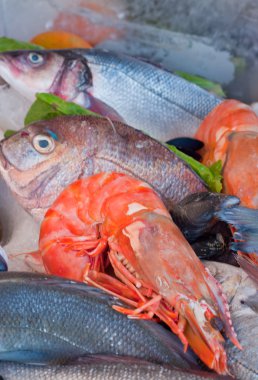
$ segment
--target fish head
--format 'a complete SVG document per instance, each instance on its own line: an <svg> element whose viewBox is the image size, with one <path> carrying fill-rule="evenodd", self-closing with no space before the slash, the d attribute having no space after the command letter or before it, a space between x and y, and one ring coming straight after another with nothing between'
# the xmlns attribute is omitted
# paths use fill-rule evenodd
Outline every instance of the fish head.
<svg viewBox="0 0 258 380"><path fill-rule="evenodd" d="M0 75L8 84L25 97L30 100L34 100L35 94L39 92L48 92L59 96L66 100L75 100L85 89L91 85L91 74L86 61L82 56L73 51L69 50L52 51L50 50L21 50L19 51L12 51L0 53ZM84 98L80 103L85 103Z"/></svg>
<svg viewBox="0 0 258 380"><path fill-rule="evenodd" d="M79 178L83 170L83 163L81 154L83 147L83 139L78 130L79 124L71 125L73 118L58 118L49 121L32 124L7 139L1 141L0 146L0 173L20 204L37 219L41 220L45 212L51 205L61 191L69 184ZM69 127L66 123L70 123Z"/></svg>

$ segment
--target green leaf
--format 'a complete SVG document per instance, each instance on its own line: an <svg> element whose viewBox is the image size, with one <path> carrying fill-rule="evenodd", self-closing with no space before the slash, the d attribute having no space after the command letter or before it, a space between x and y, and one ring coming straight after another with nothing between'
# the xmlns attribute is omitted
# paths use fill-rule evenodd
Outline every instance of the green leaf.
<svg viewBox="0 0 258 380"><path fill-rule="evenodd" d="M203 181L207 184L211 191L217 192L221 192L222 188L222 177L221 173L222 167L222 163L223 162L219 161L215 163L210 167L207 167L196 160L177 149L175 146L167 144L168 148L172 151L179 157L187 163L200 177Z"/></svg>
<svg viewBox="0 0 258 380"><path fill-rule="evenodd" d="M38 50L43 49L41 46L13 39L5 37L0 37L0 52L10 51L17 50L31 50L29 49Z"/></svg>
<svg viewBox="0 0 258 380"><path fill-rule="evenodd" d="M7 138L15 134L17 131L13 130L6 130L4 133L4 138Z"/></svg>
<svg viewBox="0 0 258 380"><path fill-rule="evenodd" d="M102 117L95 113L84 108L83 107L72 102L67 102L55 95L46 93L37 93L36 96L36 101L32 105L29 110L25 118L24 123L26 125L42 120L48 120L55 117L59 116L70 115L70 116L77 115L84 115L89 116Z"/></svg>
<svg viewBox="0 0 258 380"><path fill-rule="evenodd" d="M220 84L213 82L205 78L198 76L190 74L178 70L174 72L177 75L183 78L192 83L193 83L206 90L213 93L218 96L224 97L226 96Z"/></svg>

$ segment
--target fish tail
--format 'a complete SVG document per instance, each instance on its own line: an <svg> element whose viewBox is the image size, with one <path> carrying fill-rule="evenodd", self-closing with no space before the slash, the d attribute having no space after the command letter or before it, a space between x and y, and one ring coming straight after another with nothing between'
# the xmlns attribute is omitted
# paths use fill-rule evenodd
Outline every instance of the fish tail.
<svg viewBox="0 0 258 380"><path fill-rule="evenodd" d="M258 218L258 210L254 209L250 209L245 207L239 206L229 208L223 208L217 212L217 217L221 220L233 226L236 230L233 235L235 241L231 243L230 248L235 251L241 251L247 253L256 253L258 259L258 226L257 222Z"/></svg>

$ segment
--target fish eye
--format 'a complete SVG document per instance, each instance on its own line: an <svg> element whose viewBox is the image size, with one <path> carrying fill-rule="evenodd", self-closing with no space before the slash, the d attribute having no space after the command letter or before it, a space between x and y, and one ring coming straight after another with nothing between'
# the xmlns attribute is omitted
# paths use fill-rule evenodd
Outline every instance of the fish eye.
<svg viewBox="0 0 258 380"><path fill-rule="evenodd" d="M41 65L44 61L44 59L42 55L38 53L34 52L32 52L28 54L28 61L35 66L37 66Z"/></svg>
<svg viewBox="0 0 258 380"><path fill-rule="evenodd" d="M51 136L43 135L35 135L32 142L33 146L37 152L44 154L48 154L52 152L54 150L55 146L55 142L53 138Z"/></svg>

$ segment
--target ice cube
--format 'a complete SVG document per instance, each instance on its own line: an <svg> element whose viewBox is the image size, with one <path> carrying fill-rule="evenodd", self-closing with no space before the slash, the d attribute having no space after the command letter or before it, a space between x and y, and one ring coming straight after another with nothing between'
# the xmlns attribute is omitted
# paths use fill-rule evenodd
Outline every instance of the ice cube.
<svg viewBox="0 0 258 380"><path fill-rule="evenodd" d="M53 18L55 14L55 8L51 5L49 0L24 0L20 1L14 0L0 0L0 20L3 19L2 25L4 26L4 34L9 37L15 38L25 41L31 39L35 35L44 31L46 27L47 22Z"/></svg>
<svg viewBox="0 0 258 380"><path fill-rule="evenodd" d="M21 271L22 270L30 271L31 269L25 260L25 256L20 254L37 250L38 248L38 242L40 225L17 203L9 189L2 178L0 176L0 222L1 230L0 243L3 247L9 258L9 270Z"/></svg>
<svg viewBox="0 0 258 380"><path fill-rule="evenodd" d="M3 132L9 129L13 130L17 130L21 129L24 125L24 119L27 112L31 104L31 102L26 99L18 93L13 89L9 87L4 86L0 86L0 140L3 136Z"/></svg>

